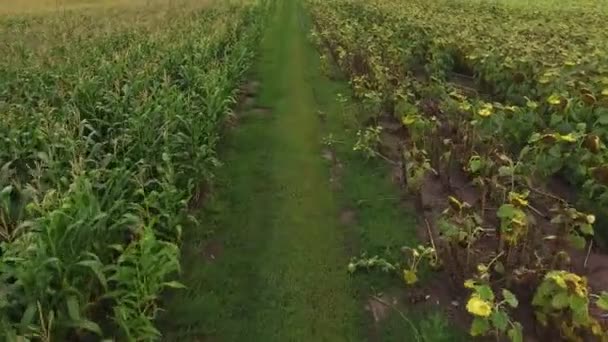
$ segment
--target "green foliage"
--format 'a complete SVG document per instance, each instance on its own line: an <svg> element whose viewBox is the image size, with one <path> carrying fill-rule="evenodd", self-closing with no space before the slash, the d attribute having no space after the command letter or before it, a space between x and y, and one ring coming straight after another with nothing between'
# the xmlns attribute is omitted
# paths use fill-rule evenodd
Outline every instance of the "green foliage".
<svg viewBox="0 0 608 342"><path fill-rule="evenodd" d="M570 267L569 246L582 247L600 231L593 228L596 215L601 220L606 214L604 202L608 200L608 153L605 147L608 100L605 90L608 83L605 40L608 36L597 24L606 20L608 12L590 5L595 1L564 4L549 0L533 4L519 1L498 2L434 0L430 1L360 0L309 0L316 25L315 41L327 55L333 56L339 69L348 76L354 95L372 116L392 115L401 121L407 133L405 166L414 165L407 178L417 179L430 170L448 191L457 193L465 186L458 185L459 171L463 170L480 195L468 204L449 196L449 207L439 220L430 224L441 232L437 251L452 275L470 278L472 260L490 262L483 266L485 274L497 279L482 279L489 290L505 286L536 286L548 271ZM552 192L549 185L555 176L563 177L576 191L584 213ZM485 320L476 318L473 331L479 333L504 326L504 315L498 314L490 320L491 310ZM546 203L555 208L550 233L537 220L547 218ZM521 340L521 325L505 333L514 340ZM497 212L498 224L486 219L488 210ZM574 336L584 336L589 331L575 330ZM563 26L564 18L571 18L574 12L576 17ZM495 303L482 298L491 309ZM559 328L560 322L551 322L552 328ZM552 240L570 243L546 243Z"/></svg>
<svg viewBox="0 0 608 342"><path fill-rule="evenodd" d="M380 142L380 136L382 129L380 126L374 127L369 126L364 130L357 131L357 140L353 148L354 151L360 151L368 158L372 158L378 156L378 146Z"/></svg>
<svg viewBox="0 0 608 342"><path fill-rule="evenodd" d="M500 228L501 238L509 244L515 245L521 241L527 233L528 229L528 221L527 216L523 210L527 205L528 203L526 199L527 194L520 194L513 192L509 192L509 203L505 203L500 206L497 212L497 217L501 220Z"/></svg>
<svg viewBox="0 0 608 342"><path fill-rule="evenodd" d="M555 215L550 222L557 225L561 229L560 236L566 236L571 245L579 249L583 249L587 242L585 237L592 237L594 234L593 224L595 223L595 216L590 214L586 214L578 211L574 208L562 204L553 209Z"/></svg>
<svg viewBox="0 0 608 342"><path fill-rule="evenodd" d="M261 23L262 5L253 3L249 5L221 5L202 11L186 6L180 11L162 7L145 13L150 16L90 17L77 11L61 16L50 14L38 21L24 16L22 28L14 26L15 19L1 18L2 38L22 36L31 39L37 30L55 32L57 37L73 37L69 43L50 34L47 41L33 44L17 39L9 43L6 57L0 64L0 109L3 119L0 124L0 220L0 340L71 340L112 338L120 340L156 340L161 336L154 326L159 296L163 289L182 287L173 280L179 273L179 250L182 226L188 220L187 205L198 183L210 181L217 163L215 151L223 118L233 104L238 85L251 62ZM116 24L115 32L107 27L104 35L94 29L99 22ZM67 23L82 27L85 33L73 33Z"/></svg>
<svg viewBox="0 0 608 342"><path fill-rule="evenodd" d="M348 265L347 269L349 273L353 273L360 269L370 270L376 268L377 268L387 273L396 271L399 268L394 265L386 260L377 256L369 258L364 255L360 258L352 258L350 263Z"/></svg>
<svg viewBox="0 0 608 342"><path fill-rule="evenodd" d="M588 287L586 279L575 274L564 271L550 271L545 276L535 293L532 304L534 305L537 319L541 324L546 325L550 323L556 323L560 328L561 333L570 340L577 340L582 331L588 331L600 338L606 338L606 333L602 331L600 324L593 318L589 315L589 302Z"/></svg>
<svg viewBox="0 0 608 342"><path fill-rule="evenodd" d="M469 313L473 315L473 319L470 330L471 336L482 336L487 335L492 332L495 336L506 335L513 342L519 342L523 341L523 328L520 323L512 320L508 314L508 310L518 308L519 302L513 293L506 289L502 289L502 300L498 300L490 284L489 279L488 266L482 264L477 279L470 279L464 282L464 286L472 291L467 303L466 308Z"/></svg>

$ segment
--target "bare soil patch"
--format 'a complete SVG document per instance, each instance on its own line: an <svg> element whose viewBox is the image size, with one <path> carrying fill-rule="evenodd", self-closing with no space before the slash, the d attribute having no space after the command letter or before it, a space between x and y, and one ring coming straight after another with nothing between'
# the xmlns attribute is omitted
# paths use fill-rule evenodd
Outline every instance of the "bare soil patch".
<svg viewBox="0 0 608 342"><path fill-rule="evenodd" d="M207 241L203 247L202 252L203 260L208 263L213 263L223 254L224 248L223 244L219 240L215 239L210 239L212 240Z"/></svg>

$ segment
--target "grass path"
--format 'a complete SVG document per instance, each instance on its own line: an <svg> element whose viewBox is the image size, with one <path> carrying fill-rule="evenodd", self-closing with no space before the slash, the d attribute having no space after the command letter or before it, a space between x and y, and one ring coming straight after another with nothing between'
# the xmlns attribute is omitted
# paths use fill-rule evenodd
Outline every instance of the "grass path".
<svg viewBox="0 0 608 342"><path fill-rule="evenodd" d="M189 236L189 248L184 257L187 291L171 301L169 309L171 325L169 339L186 340L195 336L212 336L221 341L278 341L357 341L359 308L352 283L344 269L349 257L344 249L344 232L337 228L338 210L330 188L326 163L321 157L321 132L315 106L312 86L307 78L307 46L298 13L298 4L294 0L278 2L262 47L259 76L262 83L259 104L272 109L271 116L247 118L229 137L223 157L226 167L219 171L218 188L225 192L213 201L203 217L217 219L204 225L215 224L223 251L213 263L201 267L205 236Z"/></svg>
<svg viewBox="0 0 608 342"><path fill-rule="evenodd" d="M379 291L402 284L390 276L375 275L353 278L346 273L346 266L350 257L364 251L374 254L397 257L401 246L413 243L415 220L394 198L399 198L399 192L388 178L386 166L380 162L366 161L352 151L354 132L359 123L343 116L344 110L336 100L337 93L348 93L348 86L341 82L331 82L321 74L317 54L306 38L308 20L298 0L277 1L263 41L255 77L261 82L261 90L256 99L256 106L269 109L267 113L247 113L225 140L221 154L225 166L217 171L218 176L211 197L200 214L200 225L185 230L182 282L189 288L176 293L166 302L167 311L160 320L165 341L303 341L416 341L410 328L397 313L388 318L381 328L375 327L363 307L371 289ZM330 183L330 163L322 157L322 138L330 133L345 143L335 147L338 157L344 165L340 190L334 190ZM433 320L415 320L421 330L428 330L433 337L423 339L434 342L455 340L449 336L441 337L445 327L440 316L434 316ZM344 207L356 211L356 220L347 227L338 220ZM324 123L317 117L319 109L328 114Z"/></svg>

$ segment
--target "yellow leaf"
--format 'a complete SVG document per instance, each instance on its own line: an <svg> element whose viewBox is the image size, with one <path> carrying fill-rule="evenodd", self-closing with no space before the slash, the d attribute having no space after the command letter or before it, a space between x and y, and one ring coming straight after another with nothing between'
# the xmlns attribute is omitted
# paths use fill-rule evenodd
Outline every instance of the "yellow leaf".
<svg viewBox="0 0 608 342"><path fill-rule="evenodd" d="M564 289L568 288L567 287L567 285L563 277L563 273L565 272L559 271L555 271L557 272L552 272L547 275L547 277L552 279L555 283L555 284Z"/></svg>
<svg viewBox="0 0 608 342"><path fill-rule="evenodd" d="M584 283L582 284L577 283L574 290L575 290L575 293L580 297L586 298L588 296L588 292L586 287L583 286L585 286Z"/></svg>
<svg viewBox="0 0 608 342"><path fill-rule="evenodd" d="M415 248L414 250L413 248L412 253L415 258L419 257L420 254L419 253Z"/></svg>
<svg viewBox="0 0 608 342"><path fill-rule="evenodd" d="M563 277L566 281L574 283L579 283L583 281L583 279L579 275L572 273L568 273L564 272Z"/></svg>
<svg viewBox="0 0 608 342"><path fill-rule="evenodd" d="M492 307L490 303L481 299L477 296L473 295L469 300L466 307L467 311L472 314L476 316L483 317L489 317L492 312Z"/></svg>
<svg viewBox="0 0 608 342"><path fill-rule="evenodd" d="M459 108L463 111L465 111L465 112L470 110L471 109L471 105L467 102L463 102L459 104Z"/></svg>
<svg viewBox="0 0 608 342"><path fill-rule="evenodd" d="M525 222L521 219L517 218L513 218L512 217L511 222L514 226L520 227L524 227L525 226Z"/></svg>
<svg viewBox="0 0 608 342"><path fill-rule="evenodd" d="M591 329L592 333L597 336L601 336L603 332L601 325L596 321L594 321L593 323L592 321Z"/></svg>
<svg viewBox="0 0 608 342"><path fill-rule="evenodd" d="M487 117L491 115L493 112L493 105L489 103L484 103L478 111L478 114L483 117Z"/></svg>
<svg viewBox="0 0 608 342"><path fill-rule="evenodd" d="M480 109L479 112L476 113L480 115L478 116L486 117L492 115L492 111L486 108L482 108L484 109Z"/></svg>
<svg viewBox="0 0 608 342"><path fill-rule="evenodd" d="M488 271L488 267L486 265L482 264L478 264L477 267L477 271L480 273L487 273Z"/></svg>
<svg viewBox="0 0 608 342"><path fill-rule="evenodd" d="M415 284L418 280L418 278L415 272L410 270L404 270L403 273L403 278L405 282L407 285L411 285Z"/></svg>
<svg viewBox="0 0 608 342"><path fill-rule="evenodd" d="M525 207L528 205L528 201L526 199L525 195L522 195L514 192L510 192L508 196L512 204L521 207Z"/></svg>
<svg viewBox="0 0 608 342"><path fill-rule="evenodd" d="M561 102L560 96L556 94L552 94L547 100L548 103L552 105L559 105Z"/></svg>
<svg viewBox="0 0 608 342"><path fill-rule="evenodd" d="M492 113L492 112L491 108L483 108L478 111L478 114L483 117L487 117L491 115Z"/></svg>
<svg viewBox="0 0 608 342"><path fill-rule="evenodd" d="M402 123L406 126L408 126L414 124L417 120L417 115L408 114L402 118Z"/></svg>
<svg viewBox="0 0 608 342"><path fill-rule="evenodd" d="M466 288L473 289L475 285L475 281L471 279L469 279L464 282L464 287Z"/></svg>
<svg viewBox="0 0 608 342"><path fill-rule="evenodd" d="M571 133L568 134L560 136L560 138L562 141L571 142L576 142L577 140L575 136Z"/></svg>
<svg viewBox="0 0 608 342"><path fill-rule="evenodd" d="M459 200L452 196L448 196L448 201L450 205L453 209L458 211L462 210L463 205Z"/></svg>

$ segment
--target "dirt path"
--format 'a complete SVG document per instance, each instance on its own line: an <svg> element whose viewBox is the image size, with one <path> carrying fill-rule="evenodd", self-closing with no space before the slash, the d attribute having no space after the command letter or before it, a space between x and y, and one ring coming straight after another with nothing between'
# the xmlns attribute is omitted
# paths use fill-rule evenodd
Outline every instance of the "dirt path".
<svg viewBox="0 0 608 342"><path fill-rule="evenodd" d="M168 340L258 341L358 341L361 310L351 279L345 270L350 255L345 251L344 230L339 228L339 212L330 186L327 166L321 155L321 131L309 71L314 67L307 64L308 48L297 1L279 1L263 43L259 69L260 91L255 108L246 113L228 139L223 156L225 167L219 171L218 181L222 194L213 200L203 218L216 220L213 224L217 229L215 236L209 240L201 233L187 236L185 257L186 283L189 289L171 300Z"/></svg>

